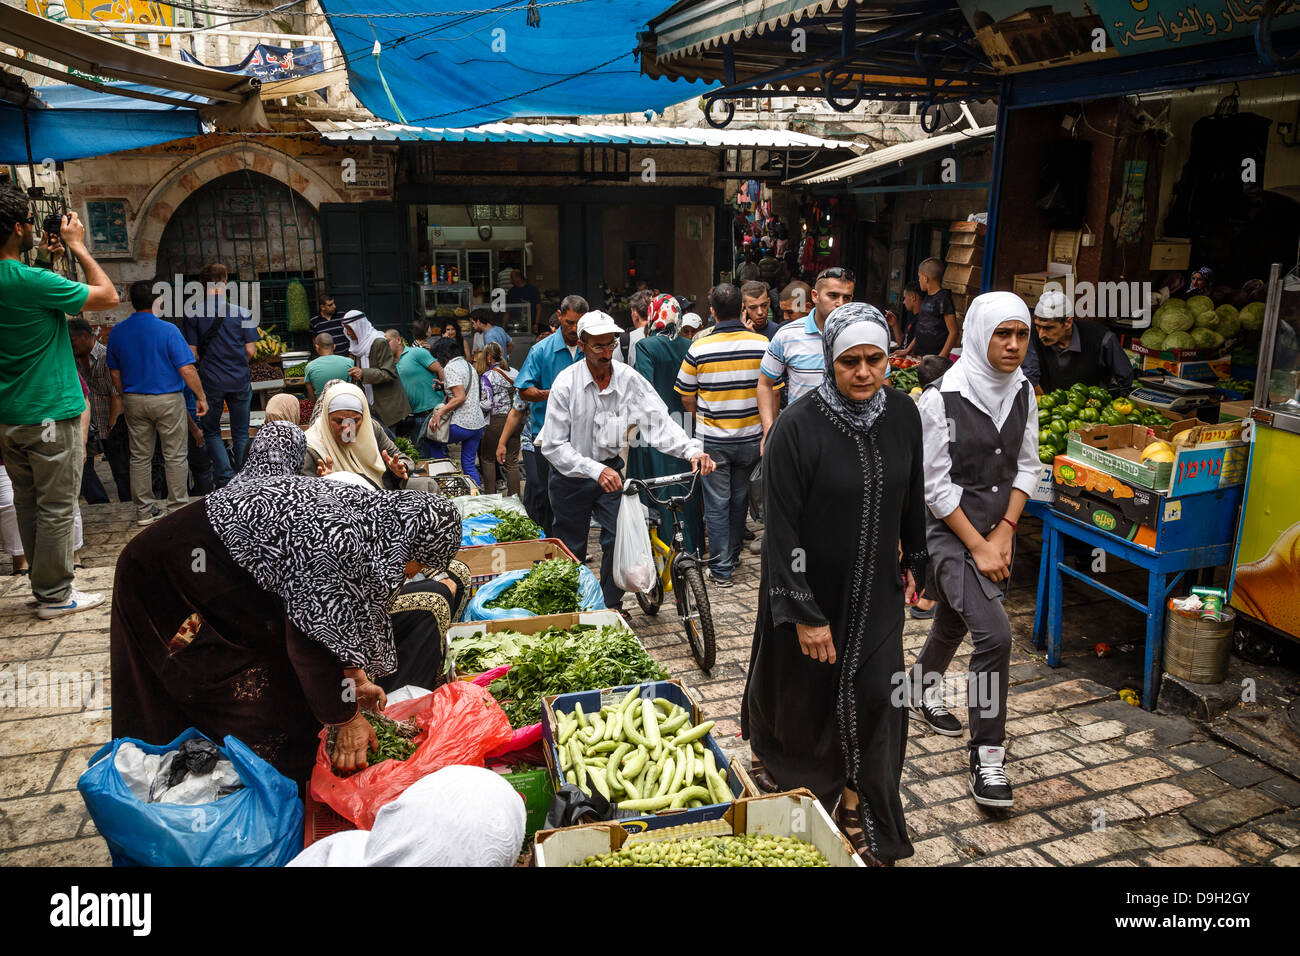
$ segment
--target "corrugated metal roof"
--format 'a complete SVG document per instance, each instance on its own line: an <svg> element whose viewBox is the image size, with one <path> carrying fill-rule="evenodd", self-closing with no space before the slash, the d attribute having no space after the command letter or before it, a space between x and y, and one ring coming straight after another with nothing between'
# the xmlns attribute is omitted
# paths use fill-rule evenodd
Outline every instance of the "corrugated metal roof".
<svg viewBox="0 0 1300 956"><path fill-rule="evenodd" d="M861 3L863 0L773 0L755 5L728 0L690 0L674 6L650 24L657 38L656 58L660 60L693 53L731 41L760 34L779 26L783 27L811 15L822 15L841 10L850 3Z"/></svg>
<svg viewBox="0 0 1300 956"><path fill-rule="evenodd" d="M986 126L898 144L868 153L857 158L786 180L783 185L809 185L842 182L889 165L900 162L965 141L989 138L995 133L996 126Z"/></svg>
<svg viewBox="0 0 1300 956"><path fill-rule="evenodd" d="M591 144L772 149L862 149L860 145L851 141L827 139L793 131L761 129L746 130L644 126L496 123L466 128L440 128L313 120L312 124L327 140L376 143L409 141L456 142Z"/></svg>

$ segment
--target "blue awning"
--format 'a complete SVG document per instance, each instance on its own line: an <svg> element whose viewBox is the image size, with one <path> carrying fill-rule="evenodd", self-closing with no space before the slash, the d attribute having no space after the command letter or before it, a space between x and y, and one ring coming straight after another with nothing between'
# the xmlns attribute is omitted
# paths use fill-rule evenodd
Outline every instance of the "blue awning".
<svg viewBox="0 0 1300 956"><path fill-rule="evenodd" d="M71 85L37 87L33 90L49 108L24 108L0 103L0 163L23 164L29 161L24 129L24 114L27 121L26 135L30 137L30 159L37 164L47 158L59 161L78 159L153 145L200 134L203 130L197 110L98 92ZM113 84L120 87L194 101L197 105L208 102L202 98L135 84Z"/></svg>
<svg viewBox="0 0 1300 956"><path fill-rule="evenodd" d="M536 9L539 26L528 26L529 6L526 0L509 0L478 12L454 16L416 16L414 12L450 12L466 9L463 0L321 0L346 57L352 93L371 111L389 122L444 127L464 127L529 116L571 116L656 110L696 97L712 87L709 83L653 79L642 74L635 54L640 30L663 9L664 0L568 0L562 4L541 0ZM378 59L372 54L377 41L381 47Z"/></svg>

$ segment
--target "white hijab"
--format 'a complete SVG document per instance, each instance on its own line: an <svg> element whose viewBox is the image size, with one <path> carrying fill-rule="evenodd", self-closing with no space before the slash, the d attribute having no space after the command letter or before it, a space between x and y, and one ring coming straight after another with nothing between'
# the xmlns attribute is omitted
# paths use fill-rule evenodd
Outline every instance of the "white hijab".
<svg viewBox="0 0 1300 956"><path fill-rule="evenodd" d="M977 296L971 303L965 317L963 328L963 346L960 358L942 377L941 391L959 393L991 418L995 426L1000 429L1010 413L1016 397L1027 381L1020 368L1009 374L998 372L988 360L988 348L994 332L1001 323L1011 320L1022 322L1027 328L1031 327L1030 313L1025 303L1018 295L1008 292L992 292Z"/></svg>
<svg viewBox="0 0 1300 956"><path fill-rule="evenodd" d="M364 476L380 488L387 467L382 458L374 433L371 416L360 389L350 382L334 381L329 384L319 400L312 422L306 431L307 443L322 461L329 456L334 470ZM335 436L329 424L329 413L341 410L360 411L362 417L355 430L355 441L350 443L340 442Z"/></svg>
<svg viewBox="0 0 1300 956"><path fill-rule="evenodd" d="M350 310L341 319L342 324L350 328L357 337L355 341L349 339L349 352L354 358L358 367L363 369L370 368L369 356L375 341L385 341L384 334L375 329L366 315L358 310ZM367 402L373 402L373 391L369 383L363 386Z"/></svg>

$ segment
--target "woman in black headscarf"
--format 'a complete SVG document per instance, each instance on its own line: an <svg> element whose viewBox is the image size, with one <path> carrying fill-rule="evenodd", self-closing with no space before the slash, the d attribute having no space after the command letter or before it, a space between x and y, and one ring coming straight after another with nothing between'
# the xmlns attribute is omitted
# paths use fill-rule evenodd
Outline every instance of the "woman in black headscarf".
<svg viewBox="0 0 1300 956"><path fill-rule="evenodd" d="M310 775L322 723L339 728L333 763L342 772L364 766L367 748L378 744L360 709L382 709L387 697L377 682L399 669L389 605L404 582L407 561L421 562L430 577L446 571L460 541L460 517L449 500L430 493L397 490L383 495L328 480L299 476L306 436L288 423L272 422L259 431L242 470L225 488L155 523L128 543L117 563L111 624L111 659L114 682L113 734L163 744L191 725L215 740L232 734L289 777L302 784Z"/></svg>
<svg viewBox="0 0 1300 956"><path fill-rule="evenodd" d="M899 792L908 721L903 685L902 637L905 589L909 598L923 582L926 554L920 417L911 398L886 386L888 330L880 311L863 303L850 303L833 310L823 331L826 376L817 391L783 410L767 439L764 457L765 528L758 614L749 674L742 705L742 730L753 750L756 775L783 790L806 786L817 794L866 861L880 866L911 855Z"/></svg>

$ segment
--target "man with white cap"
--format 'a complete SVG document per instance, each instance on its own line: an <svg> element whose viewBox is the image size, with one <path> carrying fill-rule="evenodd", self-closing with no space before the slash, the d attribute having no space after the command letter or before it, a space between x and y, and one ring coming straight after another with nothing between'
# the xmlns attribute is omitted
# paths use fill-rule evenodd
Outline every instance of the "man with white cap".
<svg viewBox="0 0 1300 956"><path fill-rule="evenodd" d="M613 582L613 553L622 484L620 454L638 426L640 439L668 456L690 459L692 468L707 476L715 466L698 439L691 438L670 416L667 407L646 378L625 364L612 361L620 328L605 312L593 311L581 316L577 329L584 359L560 371L549 391L545 423L540 438L541 452L550 463L549 498L553 516L553 532L581 562L586 559L589 527L593 514L601 526L601 584L607 608L620 609L623 593Z"/></svg>
<svg viewBox="0 0 1300 956"><path fill-rule="evenodd" d="M695 337L700 331L703 325L702 317L698 314L694 312L689 312L683 315L679 333L683 338L691 339Z"/></svg>
<svg viewBox="0 0 1300 956"><path fill-rule="evenodd" d="M1075 321L1071 303L1059 289L1049 287L1042 293L1034 310L1034 328L1022 370L1039 395L1069 387L1078 382L1090 385L1131 387L1134 371L1116 336L1103 323L1094 321Z"/></svg>

